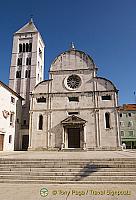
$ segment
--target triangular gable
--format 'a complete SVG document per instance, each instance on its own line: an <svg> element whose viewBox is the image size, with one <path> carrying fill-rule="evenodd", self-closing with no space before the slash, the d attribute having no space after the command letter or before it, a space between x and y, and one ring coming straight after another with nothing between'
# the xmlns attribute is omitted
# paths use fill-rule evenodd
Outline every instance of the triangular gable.
<svg viewBox="0 0 136 200"><path fill-rule="evenodd" d="M17 35L17 33L21 33L34 32L38 32L37 28L36 27L32 21L29 22L16 32Z"/></svg>
<svg viewBox="0 0 136 200"><path fill-rule="evenodd" d="M74 115L71 116L60 122L63 124L85 124L86 122L86 121Z"/></svg>
<svg viewBox="0 0 136 200"><path fill-rule="evenodd" d="M14 94L14 95L22 100L24 100L24 98L23 98L17 93L4 83L1 81L0 82L0 88L2 86L3 87L11 93Z"/></svg>

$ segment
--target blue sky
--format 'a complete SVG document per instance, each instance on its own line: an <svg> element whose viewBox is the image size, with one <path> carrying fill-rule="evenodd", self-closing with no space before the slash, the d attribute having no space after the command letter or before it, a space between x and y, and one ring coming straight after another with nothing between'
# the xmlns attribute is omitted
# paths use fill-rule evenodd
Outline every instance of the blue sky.
<svg viewBox="0 0 136 200"><path fill-rule="evenodd" d="M45 77L47 80L48 74L48 70L52 61L54 60L57 55L69 48L69 44L73 41L77 49L84 51L90 55L94 60L99 69L98 76L102 76L112 81L119 90L119 100L120 104L127 103L136 103L134 93L136 90L136 0L37 0L25 0L21 1L15 0L0 0L0 22L1 26L0 37L0 78L4 83L8 84L10 60L11 60L12 42L13 33L19 29L30 20L32 14L33 16L34 22L41 34L46 45L45 54Z"/></svg>

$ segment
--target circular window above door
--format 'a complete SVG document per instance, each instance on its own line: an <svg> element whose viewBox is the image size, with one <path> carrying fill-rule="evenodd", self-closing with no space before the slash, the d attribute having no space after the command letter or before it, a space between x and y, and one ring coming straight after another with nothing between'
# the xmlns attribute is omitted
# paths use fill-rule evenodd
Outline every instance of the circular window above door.
<svg viewBox="0 0 136 200"><path fill-rule="evenodd" d="M81 78L77 75L73 74L75 75L70 75L70 76L66 78L64 82L67 89L73 90L78 88L81 84Z"/></svg>

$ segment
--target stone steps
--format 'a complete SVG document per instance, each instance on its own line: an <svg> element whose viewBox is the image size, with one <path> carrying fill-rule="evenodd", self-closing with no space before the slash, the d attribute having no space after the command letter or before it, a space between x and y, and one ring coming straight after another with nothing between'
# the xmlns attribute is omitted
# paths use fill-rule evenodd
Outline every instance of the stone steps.
<svg viewBox="0 0 136 200"><path fill-rule="evenodd" d="M12 168L13 167L0 167L0 173L3 173L3 171L10 172L14 172L14 170L17 174L18 170L21 174L22 171L29 172L41 172L39 173L46 172L48 173L53 172L58 172L58 173L62 172L62 168L58 167L60 168L46 168L48 167L44 168L45 167L40 168L36 167L38 168L26 168L28 167L23 168L19 167L20 168L16 167ZM136 172L136 168L98 168L97 170L100 172L110 172L108 173L113 172ZM80 172L84 169L82 168L63 168L63 172L70 172L74 171L75 172ZM88 172L96 172L96 169L90 168L86 168L85 171Z"/></svg>
<svg viewBox="0 0 136 200"><path fill-rule="evenodd" d="M79 162L79 164L82 160L82 163L93 162L109 162L107 161L112 162L112 161L115 162L136 162L136 158L111 158L97 159L99 158L93 159L85 159L87 158L83 159L84 158L78 159L79 158L73 159L66 158L62 159L61 158L55 159L29 159L21 158L23 159L15 158L17 159L13 158L15 159L9 158L0 158L0 164L3 163L9 163L7 162L12 163L17 162L17 163L21 162L26 163L24 162L29 163L27 162L34 163L32 162L36 163L40 163L38 162L40 161L44 163L52 162L50 163L58 162L59 159L59 162L75 163L77 163Z"/></svg>
<svg viewBox="0 0 136 200"><path fill-rule="evenodd" d="M47 176L47 177L50 176L57 176L55 177L64 176L79 176L80 173L80 176L136 176L136 172L120 172L114 171L116 172L102 171L103 172L99 171L77 171L71 172L73 171L65 172L64 171L62 172L58 171L54 172L42 172L26 171L22 170L24 171L0 171L0 176L6 175L10 176L11 175L32 176L44 176L42 177Z"/></svg>
<svg viewBox="0 0 136 200"><path fill-rule="evenodd" d="M85 183L83 184L100 183L114 183L124 184L122 183L136 184L136 159L124 159L118 158L120 159L52 159L54 160L48 159L19 159L0 159L0 183L23 183L46 184L80 184Z"/></svg>
<svg viewBox="0 0 136 200"><path fill-rule="evenodd" d="M52 164L48 163L43 163L39 164L41 163L36 164L26 163L27 164L20 163L17 163L13 164L0 164L1 169L3 167L25 167L42 168L42 167L46 168L50 167L55 168L53 167L58 168L67 168L69 165L71 168L75 168L76 165L76 168L96 168L101 167L99 168L108 167L110 168L121 167L119 168L123 167L127 168L128 167L136 167L136 164L132 163L117 163L119 164L115 163L104 163L96 164L98 163L82 164L64 164L56 163Z"/></svg>
<svg viewBox="0 0 136 200"><path fill-rule="evenodd" d="M40 176L22 175L24 176L20 175L0 175L0 179L1 179L0 181L5 179L10 180L17 180L15 181L20 180L20 181L27 180L31 180L35 181L35 183L38 181L61 181L59 182L64 181L62 182L67 181L73 181L78 183L78 181L98 181L104 183L106 181L120 181L121 183L122 179L124 181L136 181L136 176L93 176L89 175L91 176L85 176L87 175L83 176L81 175L74 177L76 176Z"/></svg>
<svg viewBox="0 0 136 200"><path fill-rule="evenodd" d="M64 180L66 181L55 180L51 181L53 180L46 181L48 180L35 180L37 181L33 180L19 180L5 179L1 179L0 182L1 183L19 184L55 184L53 185L58 184L56 185L61 184L59 185L68 184L89 184L87 185L92 184L125 184L125 185L127 184L136 185L136 181L122 181L124 180L119 181L115 180L117 181L110 180L112 181L100 181L102 180L98 181L76 181L78 180L74 181L70 181Z"/></svg>
<svg viewBox="0 0 136 200"><path fill-rule="evenodd" d="M123 160L118 159L120 160L116 159L118 160L112 159L104 159L106 160L101 159L97 160L93 159L86 160L85 158L85 160L81 159L80 160L76 159L77 160L60 159L55 159L49 160L51 159L44 160L46 159L33 160L31 161L30 159L26 160L27 159L23 160L24 159L20 160L18 159L6 160L2 159L2 161L0 158L0 164L6 164L10 163L8 164L15 163L30 163L35 164L37 163L38 165L39 161L43 163L54 163L58 162L58 160L59 160L60 163L75 164L80 164L82 160L83 165L84 164L91 163L109 163L107 162L112 163L112 162L117 163L128 163L126 162L132 163L136 163L136 159L132 158L134 159L121 159Z"/></svg>

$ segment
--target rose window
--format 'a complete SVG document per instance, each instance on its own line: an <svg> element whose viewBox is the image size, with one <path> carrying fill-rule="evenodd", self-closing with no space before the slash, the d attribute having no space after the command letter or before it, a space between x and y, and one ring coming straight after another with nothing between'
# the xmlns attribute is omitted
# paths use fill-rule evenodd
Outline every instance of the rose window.
<svg viewBox="0 0 136 200"><path fill-rule="evenodd" d="M79 87L81 83L81 78L77 75L72 75L68 77L67 80L67 86L72 89L75 89Z"/></svg>

